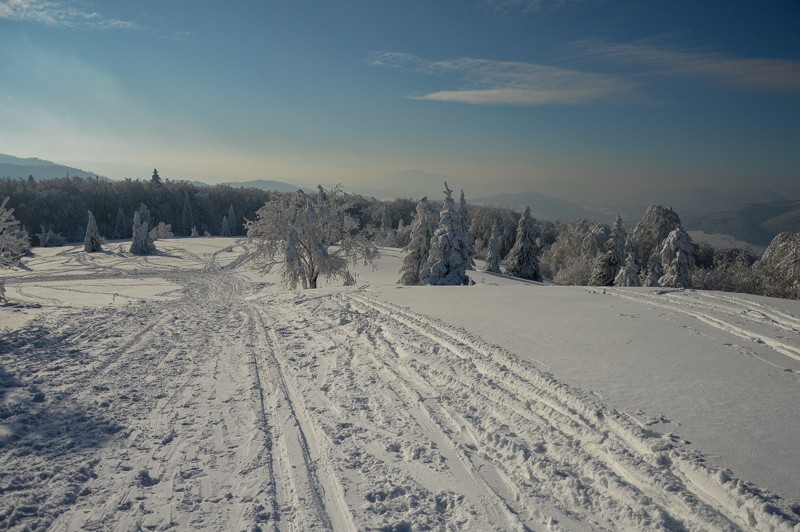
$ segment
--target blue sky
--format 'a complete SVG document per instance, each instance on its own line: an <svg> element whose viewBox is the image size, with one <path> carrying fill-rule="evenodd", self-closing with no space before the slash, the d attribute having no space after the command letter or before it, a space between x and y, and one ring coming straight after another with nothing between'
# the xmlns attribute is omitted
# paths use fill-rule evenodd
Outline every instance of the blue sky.
<svg viewBox="0 0 800 532"><path fill-rule="evenodd" d="M368 178L415 168L452 177L455 182L475 190L536 190L538 183L559 179L609 191L705 186L770 188L800 198L800 1L742 2L568 0L354 1L218 2L0 0L0 152L73 163L116 177L146 177L154 165L166 177L216 181L264 178L307 184L319 181L370 184Z"/></svg>

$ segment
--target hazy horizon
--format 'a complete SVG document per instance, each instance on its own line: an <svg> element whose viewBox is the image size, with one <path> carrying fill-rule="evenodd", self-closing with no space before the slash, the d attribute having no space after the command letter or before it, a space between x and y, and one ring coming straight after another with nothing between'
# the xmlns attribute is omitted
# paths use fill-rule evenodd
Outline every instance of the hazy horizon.
<svg viewBox="0 0 800 532"><path fill-rule="evenodd" d="M0 151L22 157L37 157L115 177L146 178L155 166L165 178L217 182L274 179L302 185L343 182L353 187L375 187L377 177L412 170L447 176L476 195L535 190L558 179L573 185L577 193L613 195L645 190L671 190L704 187L771 190L793 198L800 197L800 47L795 34L800 5L792 2L740 5L718 2L491 0L395 3L335 2L310 7L294 3L264 3L237 10L211 2L190 3L0 0Z"/></svg>

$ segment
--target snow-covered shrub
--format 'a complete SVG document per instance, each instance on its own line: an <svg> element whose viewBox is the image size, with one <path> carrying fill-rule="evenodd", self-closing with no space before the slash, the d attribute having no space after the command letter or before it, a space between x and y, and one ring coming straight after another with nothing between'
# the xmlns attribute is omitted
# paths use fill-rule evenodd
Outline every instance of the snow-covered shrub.
<svg viewBox="0 0 800 532"><path fill-rule="evenodd" d="M762 293L758 275L751 265L759 258L749 250L734 249L715 253L711 268L697 268L692 273L692 287L700 289L750 293L757 294Z"/></svg>
<svg viewBox="0 0 800 532"><path fill-rule="evenodd" d="M516 277L530 280L541 281L542 277L539 268L539 248L536 242L535 220L532 218L529 207L526 207L519 220L517 228L516 239L514 246L510 251L506 259L507 263L506 274Z"/></svg>
<svg viewBox="0 0 800 532"><path fill-rule="evenodd" d="M266 203L256 214L256 220L246 222L248 241L254 245L253 263L256 268L267 273L277 266L280 270L285 284L290 287L316 288L320 276L327 278L339 277L347 281L352 278L348 268L348 262L362 261L366 264L373 264L378 255L377 247L363 235L356 233L358 222L347 213L348 205L341 196L341 189L337 187L331 191L325 191L320 185L317 197L311 197L300 191L292 195L279 196Z"/></svg>
<svg viewBox="0 0 800 532"><path fill-rule="evenodd" d="M153 228L150 232L150 237L153 241L157 240L161 240L173 238L174 234L171 229L171 224L166 224L163 222L159 222L159 224Z"/></svg>
<svg viewBox="0 0 800 532"><path fill-rule="evenodd" d="M141 209L135 212L133 220L132 239L130 249L131 253L139 255L148 255L153 253L157 250L155 244L148 230L148 222L141 222Z"/></svg>
<svg viewBox="0 0 800 532"><path fill-rule="evenodd" d="M611 235L611 230L607 225L587 220L579 220L574 222L560 223L550 231L558 234L553 244L542 254L541 261L543 270L550 272L551 278L559 284L572 285L587 285L598 254L605 251L605 246Z"/></svg>
<svg viewBox="0 0 800 532"><path fill-rule="evenodd" d="M40 247L59 247L65 245L66 239L61 234L53 232L52 228L46 229L42 226L41 232L36 234Z"/></svg>
<svg viewBox="0 0 800 532"><path fill-rule="evenodd" d="M24 230L20 228L19 223L13 215L13 210L6 207L9 200L7 196L0 204L0 268L10 268L16 266L30 247L28 235ZM6 302L4 281L0 278L0 302Z"/></svg>
<svg viewBox="0 0 800 532"><path fill-rule="evenodd" d="M84 240L84 250L89 253L101 251L102 249L102 245L101 240L95 219L90 210L88 213L88 219L86 233Z"/></svg>
<svg viewBox="0 0 800 532"><path fill-rule="evenodd" d="M769 296L800 299L800 233L783 232L779 234L773 239L760 260L752 266L760 278L763 293Z"/></svg>
<svg viewBox="0 0 800 532"><path fill-rule="evenodd" d="M410 240L404 249L406 255L400 270L400 278L397 284L406 285L420 285L420 273L427 262L431 240L436 229L434 214L425 196L417 204L416 215L412 223L410 233Z"/></svg>
<svg viewBox="0 0 800 532"><path fill-rule="evenodd" d="M199 233L196 227L192 225L190 237L193 238L199 238Z"/></svg>
<svg viewBox="0 0 800 532"><path fill-rule="evenodd" d="M470 253L469 235L464 233L464 225L461 220L461 214L452 197L452 192L445 181L445 200L440 213L439 224L432 237L427 261L420 274L420 282L424 285L465 285L471 283L465 271L470 267L472 260Z"/></svg>

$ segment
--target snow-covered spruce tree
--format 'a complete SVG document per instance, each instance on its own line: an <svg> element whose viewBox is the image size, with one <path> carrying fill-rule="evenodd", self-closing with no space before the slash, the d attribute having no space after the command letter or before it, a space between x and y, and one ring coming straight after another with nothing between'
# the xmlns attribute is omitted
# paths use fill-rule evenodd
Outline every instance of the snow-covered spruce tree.
<svg viewBox="0 0 800 532"><path fill-rule="evenodd" d="M142 213L141 209L135 212L133 220L132 237L130 248L131 253L139 255L148 255L154 253L156 250L155 243L151 238L148 229L148 223L141 221Z"/></svg>
<svg viewBox="0 0 800 532"><path fill-rule="evenodd" d="M630 235L638 250L637 263L645 266L640 270L644 286L658 286L658 284L647 284L658 279L664 272L650 272L650 264L656 265L656 260L651 260L653 254L659 255L663 242L672 231L681 225L680 217L671 208L660 205L651 205L647 210ZM663 263L656 269L663 268Z"/></svg>
<svg viewBox="0 0 800 532"><path fill-rule="evenodd" d="M463 189L460 190L459 207L459 211L461 216L462 232L466 235L467 249L469 256L469 269L475 269L474 257L476 253L472 236L469 230L470 225L469 214L469 210Z"/></svg>
<svg viewBox="0 0 800 532"><path fill-rule="evenodd" d="M660 286L659 279L664 275L662 258L658 252L651 254L645 269L639 273L643 278L641 284L642 286L655 287Z"/></svg>
<svg viewBox="0 0 800 532"><path fill-rule="evenodd" d="M629 251L626 257L624 265L617 274L614 280L614 286L641 286L641 281L639 275L639 267L636 261L635 254L633 251Z"/></svg>
<svg viewBox="0 0 800 532"><path fill-rule="evenodd" d="M102 247L101 240L95 218L90 210L88 213L88 219L86 232L84 240L84 250L89 253L101 251Z"/></svg>
<svg viewBox="0 0 800 532"><path fill-rule="evenodd" d="M493 273L501 273L500 266L500 256L499 252L500 240L501 237L499 228L496 222L492 225L492 233L488 243L488 253L484 270L485 271Z"/></svg>
<svg viewBox="0 0 800 532"><path fill-rule="evenodd" d="M410 240L404 249L406 254L399 272L401 277L396 284L412 286L420 284L420 273L427 263L431 242L436 226L427 197L423 197L418 203L416 209L416 215L412 223Z"/></svg>
<svg viewBox="0 0 800 532"><path fill-rule="evenodd" d="M691 287L691 276L690 269L694 262L694 247L691 238L685 230L680 226L668 234L663 243L660 253L664 273L659 279L659 285L666 287L687 288Z"/></svg>
<svg viewBox="0 0 800 532"><path fill-rule="evenodd" d="M221 224L221 236L228 237L232 236L229 223L228 218L227 216L223 216Z"/></svg>
<svg viewBox="0 0 800 532"><path fill-rule="evenodd" d="M191 235L195 223L191 203L189 197L188 192L184 191L183 205L182 205L180 222L178 228L181 235L186 236Z"/></svg>
<svg viewBox="0 0 800 532"><path fill-rule="evenodd" d="M535 221L530 212L530 208L526 207L519 220L517 227L515 243L506 258L507 263L506 274L519 278L538 281L542 280L538 260L539 250L536 240Z"/></svg>
<svg viewBox="0 0 800 532"><path fill-rule="evenodd" d="M346 281L353 279L347 264L362 261L373 266L378 254L378 248L362 234L357 234L358 222L347 213L348 204L342 197L340 186L326 192L320 185L317 198L308 196L301 191L294 194L275 197L258 210L254 221L247 221L246 226L249 242L254 246L253 255L254 267L265 273L278 267L285 283L289 287L317 288L319 278L341 278Z"/></svg>
<svg viewBox="0 0 800 532"><path fill-rule="evenodd" d="M235 211L233 204L230 204L227 217L228 221L228 228L230 235L228 236L235 236L240 233L239 229L238 218Z"/></svg>
<svg viewBox="0 0 800 532"><path fill-rule="evenodd" d="M624 263L626 255L625 249L627 238L627 233L624 228L621 217L618 215L611 227L610 234L604 245L605 253L599 253L596 258L589 279L589 285L598 286L611 286Z"/></svg>
<svg viewBox="0 0 800 532"><path fill-rule="evenodd" d="M30 247L29 238L27 232L20 228L19 222L13 215L13 210L6 207L9 200L7 196L0 204L0 268L6 269L16 266ZM4 281L0 278L0 302L6 302Z"/></svg>
<svg viewBox="0 0 800 532"><path fill-rule="evenodd" d="M471 260L468 243L468 235L463 232L463 226L460 212L452 197L452 192L445 181L445 200L439 218L439 224L431 239L430 248L427 260L420 274L420 283L424 285L465 285L470 284L470 279L465 273L471 264Z"/></svg>
<svg viewBox="0 0 800 532"><path fill-rule="evenodd" d="M616 260L614 251L610 250L599 255L596 259L589 278L589 285L594 286L612 286L615 278Z"/></svg>
<svg viewBox="0 0 800 532"><path fill-rule="evenodd" d="M762 293L769 296L787 298L800 299L800 233L782 232L773 239L760 260L753 265L753 269L760 281Z"/></svg>
<svg viewBox="0 0 800 532"><path fill-rule="evenodd" d="M121 239L127 237L127 231L125 217L122 207L119 207L117 213L114 229L112 236L115 239Z"/></svg>

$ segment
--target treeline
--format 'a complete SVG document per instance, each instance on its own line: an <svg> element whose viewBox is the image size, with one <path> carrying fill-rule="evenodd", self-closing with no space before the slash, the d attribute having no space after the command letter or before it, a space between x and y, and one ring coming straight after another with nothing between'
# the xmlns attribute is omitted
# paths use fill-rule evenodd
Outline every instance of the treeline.
<svg viewBox="0 0 800 532"><path fill-rule="evenodd" d="M9 207L14 208L14 215L29 234L33 245L41 245L38 236L51 232L61 236L68 242L84 241L89 211L94 215L100 234L109 239L126 239L131 237L134 212L143 204L149 209L153 227L162 222L171 225L175 235L190 236L193 226L202 234L220 235L224 233L223 221L233 212L233 219L226 224L232 235L244 235L244 219L252 216L271 196L270 192L249 188L233 188L225 185L199 186L183 181L139 180L107 181L71 177L44 181L11 179L0 179L0 198L10 197Z"/></svg>
<svg viewBox="0 0 800 532"><path fill-rule="evenodd" d="M234 236L244 235L244 219L254 219L256 211L272 198L281 194L254 188L233 188L226 185L200 186L184 181L163 180L155 170L150 180L107 181L89 178L71 177L40 181L33 179L0 179L0 200L9 196L9 208L14 208L14 215L29 236L34 246L68 242L83 242L90 212L94 215L100 234L107 239L131 239L134 213L144 204L150 213L150 228L156 227L159 223L170 224L175 236L190 236L194 227L199 234ZM358 221L360 229L376 235L381 228L395 228L402 222L409 225L417 202L409 199L382 201L350 194L348 198L348 213Z"/></svg>

